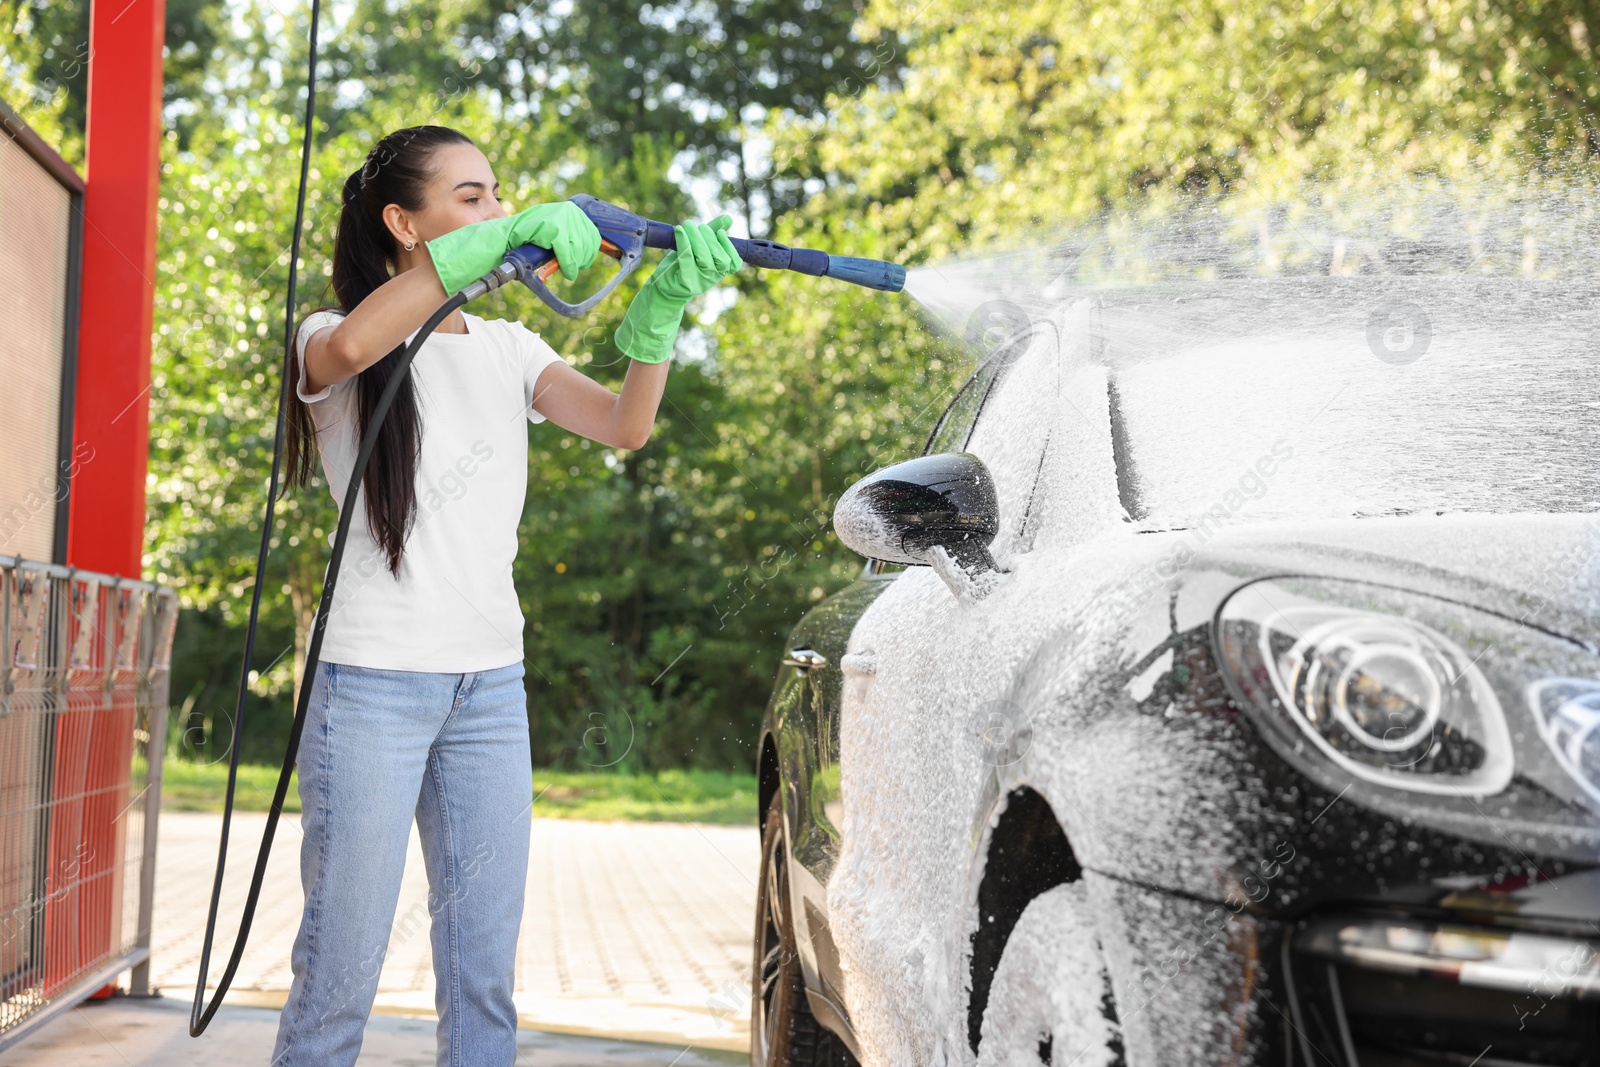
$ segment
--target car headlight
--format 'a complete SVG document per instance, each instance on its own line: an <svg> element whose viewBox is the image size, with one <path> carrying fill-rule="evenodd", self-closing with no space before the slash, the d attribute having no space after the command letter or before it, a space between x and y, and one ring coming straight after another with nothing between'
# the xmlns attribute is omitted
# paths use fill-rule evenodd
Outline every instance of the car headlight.
<svg viewBox="0 0 1600 1067"><path fill-rule="evenodd" d="M1431 595L1368 582L1310 577L1279 577L1250 582L1229 595L1217 612L1213 631L1219 663L1231 694L1273 750L1312 784L1408 822L1419 819L1493 846L1543 850L1592 862L1600 851L1600 659L1585 645L1502 615Z"/></svg>
<svg viewBox="0 0 1600 1067"><path fill-rule="evenodd" d="M1225 661L1236 666L1238 682L1253 702L1275 709L1334 764L1360 779L1418 792L1482 796L1500 792L1512 778L1513 756L1507 721L1493 689L1467 653L1452 639L1415 619L1312 600L1278 582L1256 582L1236 592L1224 605L1218 620Z"/></svg>
<svg viewBox="0 0 1600 1067"><path fill-rule="evenodd" d="M1542 735L1560 765L1596 802L1600 802L1600 680L1568 677L1558 677L1535 682L1528 687L1528 700Z"/></svg>

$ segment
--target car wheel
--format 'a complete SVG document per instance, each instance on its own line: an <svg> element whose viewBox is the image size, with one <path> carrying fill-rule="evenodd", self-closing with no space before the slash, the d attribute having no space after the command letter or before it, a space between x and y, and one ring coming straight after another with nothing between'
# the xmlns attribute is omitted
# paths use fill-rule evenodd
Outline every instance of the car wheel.
<svg viewBox="0 0 1600 1067"><path fill-rule="evenodd" d="M978 1067L1017 1067L1050 1064L1077 1067L1122 1067L1126 1063L1106 962L1091 920L1085 886L1079 881L1059 885L1039 895L1025 907L1004 946L983 1016L977 1061Z"/></svg>
<svg viewBox="0 0 1600 1067"><path fill-rule="evenodd" d="M811 1013L804 989L804 979L796 949L789 894L781 794L775 794L769 806L762 836L761 875L758 887L755 928L751 1024L751 1060L753 1067L860 1067L835 1034L821 1025Z"/></svg>

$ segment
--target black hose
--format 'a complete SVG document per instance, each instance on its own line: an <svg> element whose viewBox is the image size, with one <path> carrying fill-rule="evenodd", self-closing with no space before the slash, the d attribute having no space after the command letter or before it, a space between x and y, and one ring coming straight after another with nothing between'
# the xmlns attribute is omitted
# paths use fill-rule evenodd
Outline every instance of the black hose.
<svg viewBox="0 0 1600 1067"><path fill-rule="evenodd" d="M259 548L230 748L229 768L216 873L210 901L189 1027L191 1037L202 1034L222 1003L240 962L257 906L276 829L295 764L326 625L358 494L384 419L422 344L448 315L466 303L478 290L471 288L450 298L431 316L406 347L370 419L351 474L310 639L288 743L232 953L209 1006L204 998L224 874L261 594L275 515L290 385L293 378L297 269L307 189L314 114L317 41L320 0L312 0L305 126L298 197L291 246L286 307L284 357L270 481Z"/></svg>
<svg viewBox="0 0 1600 1067"><path fill-rule="evenodd" d="M267 828L248 905L227 971L210 1006L201 1011L222 886L240 752L240 744L262 589L275 514L292 369L297 291L297 270L306 199L313 128L320 0L312 0L303 144L298 197L292 233L285 317L284 352L271 474L258 554L230 747L230 758L216 876L210 903L190 1023L190 1036L200 1036L217 1010L240 960L280 806L275 803ZM284 782L293 763L294 745L285 761Z"/></svg>

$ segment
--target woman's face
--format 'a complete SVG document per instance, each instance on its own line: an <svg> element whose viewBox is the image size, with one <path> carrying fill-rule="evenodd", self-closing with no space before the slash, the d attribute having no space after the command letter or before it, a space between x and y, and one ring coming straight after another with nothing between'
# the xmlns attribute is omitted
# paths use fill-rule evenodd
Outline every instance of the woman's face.
<svg viewBox="0 0 1600 1067"><path fill-rule="evenodd" d="M425 204L421 211L406 211L397 205L389 205L385 210L385 219L398 240L403 260L426 254L424 246L426 242L466 225L486 219L504 217L508 214L499 199L498 183L484 154L475 145L456 143L436 148L431 160L435 173L428 187ZM405 244L415 242L415 248L409 254L404 251Z"/></svg>

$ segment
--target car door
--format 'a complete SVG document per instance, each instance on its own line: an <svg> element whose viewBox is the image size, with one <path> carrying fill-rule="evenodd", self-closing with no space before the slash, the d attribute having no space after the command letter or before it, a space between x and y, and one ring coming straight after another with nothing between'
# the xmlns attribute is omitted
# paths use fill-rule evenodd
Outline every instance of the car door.
<svg viewBox="0 0 1600 1067"><path fill-rule="evenodd" d="M894 580L895 574L869 575L864 572L860 578L807 612L784 644L768 717L770 733L776 749L779 783L788 831L790 904L800 965L816 1012L818 997L832 1005L832 1015L848 1025L843 1008L843 975L826 915L826 884L841 850L842 798L839 788L837 712L842 675L839 665L852 627L875 597Z"/></svg>
<svg viewBox="0 0 1600 1067"><path fill-rule="evenodd" d="M799 743L807 752L805 799L792 826L795 856L820 884L825 884L841 843L843 799L838 766L842 675L839 662L855 622L883 589L883 579L892 579L905 565L879 560L868 560L857 582L815 607L793 632L782 665L796 673L791 701L798 703L796 718L807 736ZM973 373L945 409L926 440L923 454L962 449L1007 360L990 358Z"/></svg>
<svg viewBox="0 0 1600 1067"><path fill-rule="evenodd" d="M840 663L856 620L905 566L881 560L868 560L856 581L810 610L792 631L782 653L773 698L772 724L790 833L792 902L798 936L797 945L809 988L830 1000L842 1016L844 977L828 923L826 886L842 847L843 805L839 763L843 676ZM999 351L972 374L938 418L925 443L923 453L961 450L965 446L985 402L1009 360Z"/></svg>

